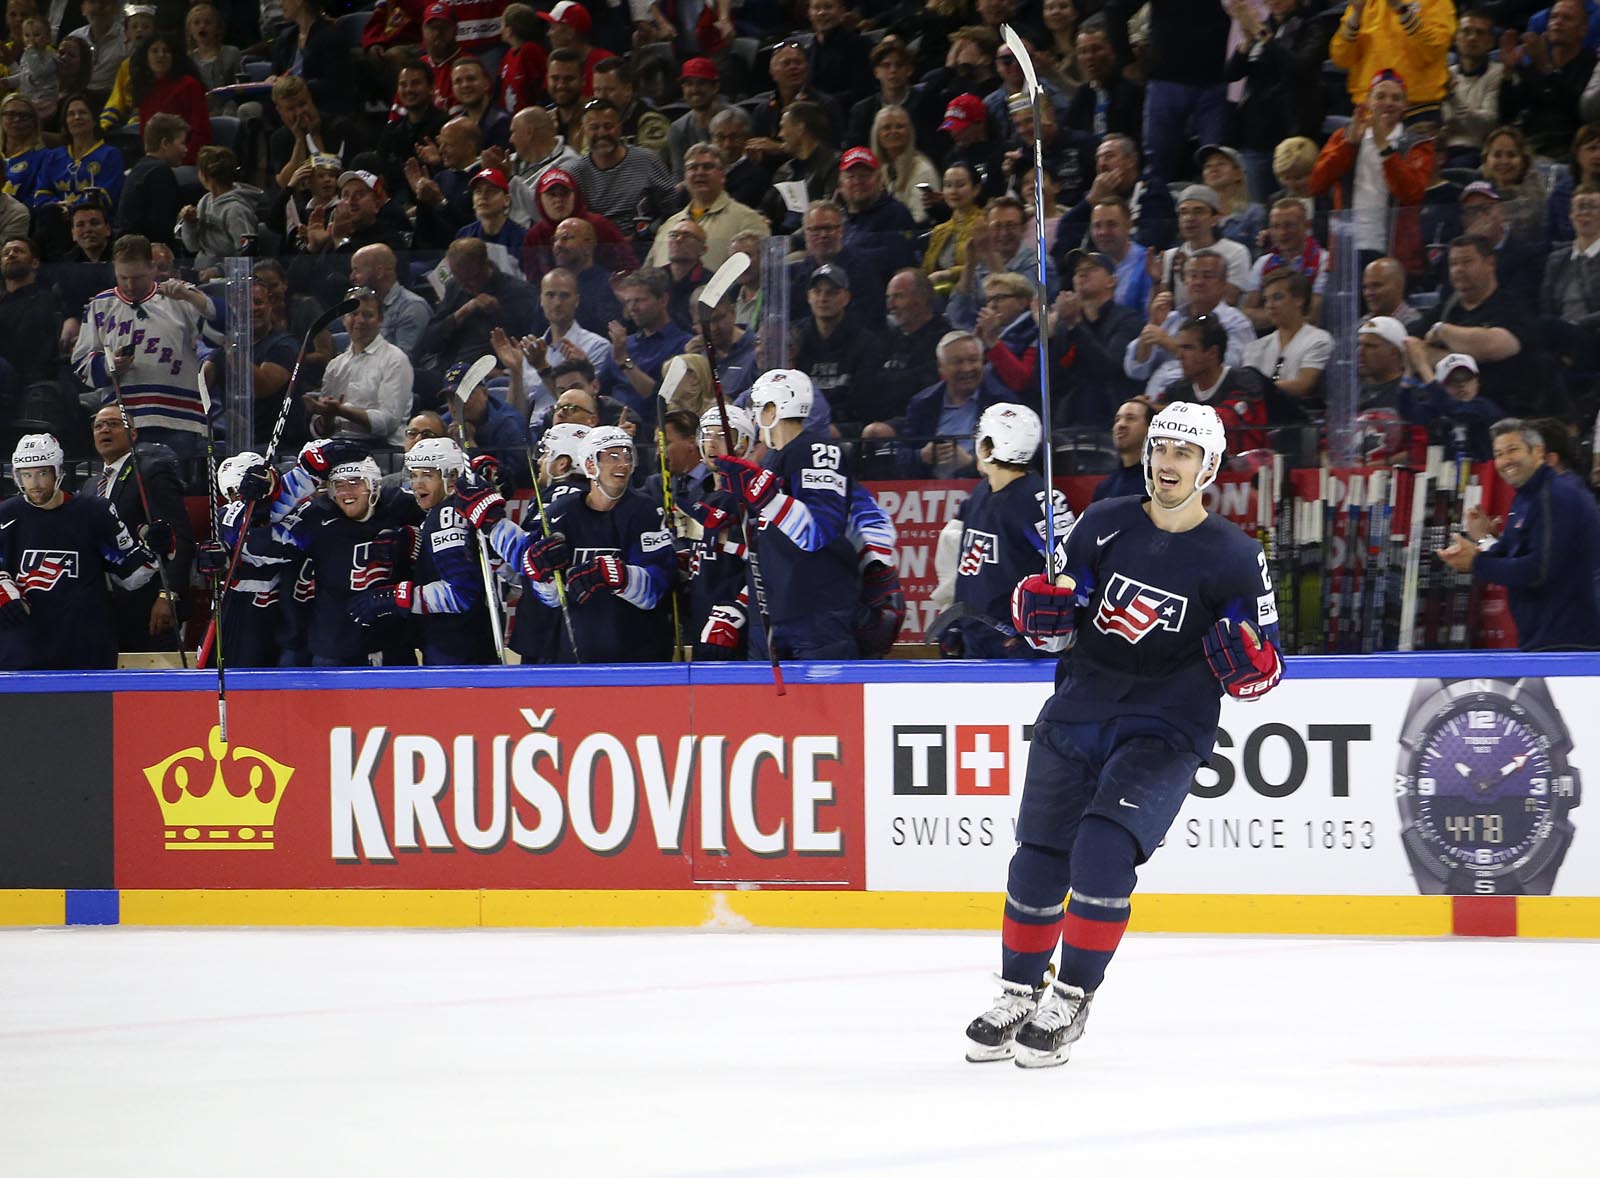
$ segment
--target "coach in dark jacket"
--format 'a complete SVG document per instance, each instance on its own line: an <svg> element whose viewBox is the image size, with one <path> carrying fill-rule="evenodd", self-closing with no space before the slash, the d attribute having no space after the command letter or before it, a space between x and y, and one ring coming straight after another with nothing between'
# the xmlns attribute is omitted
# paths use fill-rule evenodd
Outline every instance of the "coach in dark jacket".
<svg viewBox="0 0 1600 1178"><path fill-rule="evenodd" d="M1505 419L1492 428L1497 473L1516 490L1500 539L1481 552L1473 540L1488 537L1487 523L1480 516L1468 519L1472 537L1457 535L1449 547L1438 551L1439 558L1458 571L1470 571L1476 579L1507 587L1508 604L1517 628L1519 648L1525 651L1556 650L1600 650L1600 606L1595 593L1596 574L1600 567L1600 513L1590 492L1574 475L1559 473L1545 462L1545 449L1539 431L1520 419Z"/></svg>
<svg viewBox="0 0 1600 1178"><path fill-rule="evenodd" d="M164 446L142 444L130 455L130 440L119 409L115 404L101 407L93 421L93 444L104 466L81 492L108 500L135 537L148 522L157 521L171 529L173 540L170 556L161 552L163 577L153 578L135 590L111 586L112 619L119 651L173 651L178 640L172 628L187 614L182 607L182 590L188 585L194 544L175 455ZM177 594L177 619L161 596L164 583L172 586ZM131 463L139 461L137 476Z"/></svg>

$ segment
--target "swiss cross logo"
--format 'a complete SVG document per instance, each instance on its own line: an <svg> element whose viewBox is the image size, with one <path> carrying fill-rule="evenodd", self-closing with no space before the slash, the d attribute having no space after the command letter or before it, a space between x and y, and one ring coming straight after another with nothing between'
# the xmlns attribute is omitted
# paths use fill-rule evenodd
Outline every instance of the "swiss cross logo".
<svg viewBox="0 0 1600 1178"><path fill-rule="evenodd" d="M78 551L27 549L22 554L20 573L17 580L25 590L33 592L45 592L51 590L63 578L76 579L79 575L79 555Z"/></svg>
<svg viewBox="0 0 1600 1178"><path fill-rule="evenodd" d="M979 574L984 564L998 564L998 540L994 534L976 529L968 528L962 533L961 550L957 571L959 576L975 576Z"/></svg>
<svg viewBox="0 0 1600 1178"><path fill-rule="evenodd" d="M1010 793L1009 750L1010 735L1008 726L956 725L954 746L956 795L1001 795Z"/></svg>
<svg viewBox="0 0 1600 1178"><path fill-rule="evenodd" d="M350 585L351 591L360 592L382 583L388 576L391 570L385 565L372 560L370 542L362 542L353 547Z"/></svg>
<svg viewBox="0 0 1600 1178"><path fill-rule="evenodd" d="M1109 582L1094 620L1095 627L1103 633L1119 635L1135 645L1157 627L1177 632L1181 629L1189 602L1186 597L1138 581L1118 572Z"/></svg>

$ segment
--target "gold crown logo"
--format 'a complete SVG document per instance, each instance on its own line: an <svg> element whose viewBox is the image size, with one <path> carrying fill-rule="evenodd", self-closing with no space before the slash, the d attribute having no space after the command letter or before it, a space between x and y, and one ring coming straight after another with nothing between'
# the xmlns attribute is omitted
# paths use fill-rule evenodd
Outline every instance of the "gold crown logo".
<svg viewBox="0 0 1600 1178"><path fill-rule="evenodd" d="M166 850L273 850L275 814L294 770L258 750L224 744L218 726L211 727L205 751L197 745L182 749L143 771L156 796L164 818ZM229 759L237 765L229 777L223 769Z"/></svg>

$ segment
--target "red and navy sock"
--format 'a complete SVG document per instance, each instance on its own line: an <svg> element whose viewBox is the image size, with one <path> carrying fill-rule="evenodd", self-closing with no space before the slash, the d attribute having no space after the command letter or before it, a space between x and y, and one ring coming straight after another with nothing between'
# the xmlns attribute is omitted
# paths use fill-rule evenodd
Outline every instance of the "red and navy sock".
<svg viewBox="0 0 1600 1178"><path fill-rule="evenodd" d="M1060 937L1065 913L1064 902L1070 870L1067 855L1024 843L1015 851L1010 865L1002 935L1002 976L1008 980L1037 987L1041 984Z"/></svg>
<svg viewBox="0 0 1600 1178"><path fill-rule="evenodd" d="M1130 896L1136 881L1137 843L1128 831L1105 819L1092 815L1082 823L1073 850L1072 890L1062 927L1062 959L1059 974L1062 981L1087 991L1097 990L1126 929L1131 911Z"/></svg>

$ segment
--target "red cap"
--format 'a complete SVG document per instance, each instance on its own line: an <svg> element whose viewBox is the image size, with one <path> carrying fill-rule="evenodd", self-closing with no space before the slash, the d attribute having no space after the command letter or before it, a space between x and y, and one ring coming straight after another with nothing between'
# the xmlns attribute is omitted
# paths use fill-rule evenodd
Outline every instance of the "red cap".
<svg viewBox="0 0 1600 1178"><path fill-rule="evenodd" d="M578 186L569 173L563 169L551 167L541 174L536 184L536 190L538 194L542 194L550 188L556 186L562 186L574 191L578 191Z"/></svg>
<svg viewBox="0 0 1600 1178"><path fill-rule="evenodd" d="M551 23L560 23L572 29L580 35L587 35L591 27L591 19L587 10L572 0L561 0L548 12L538 12L539 17Z"/></svg>
<svg viewBox="0 0 1600 1178"><path fill-rule="evenodd" d="M447 21L454 24L455 18L448 4L442 3L435 3L430 5L424 10L423 19L424 24L437 20Z"/></svg>
<svg viewBox="0 0 1600 1178"><path fill-rule="evenodd" d="M871 150L865 147L853 147L846 151L841 158L839 170L843 172L854 166L865 166L877 171L881 166L877 158Z"/></svg>
<svg viewBox="0 0 1600 1178"><path fill-rule="evenodd" d="M680 78L693 78L714 81L719 81L718 69L712 59L705 57L696 57L685 60L681 69Z"/></svg>
<svg viewBox="0 0 1600 1178"><path fill-rule="evenodd" d="M965 130L986 120L986 112L982 99L973 94L961 94L951 100L944 113L944 118L939 127L941 131Z"/></svg>
<svg viewBox="0 0 1600 1178"><path fill-rule="evenodd" d="M500 169L492 167L484 167L474 174L469 183L469 190L480 182L486 182L505 192L509 192L509 183L505 175Z"/></svg>

